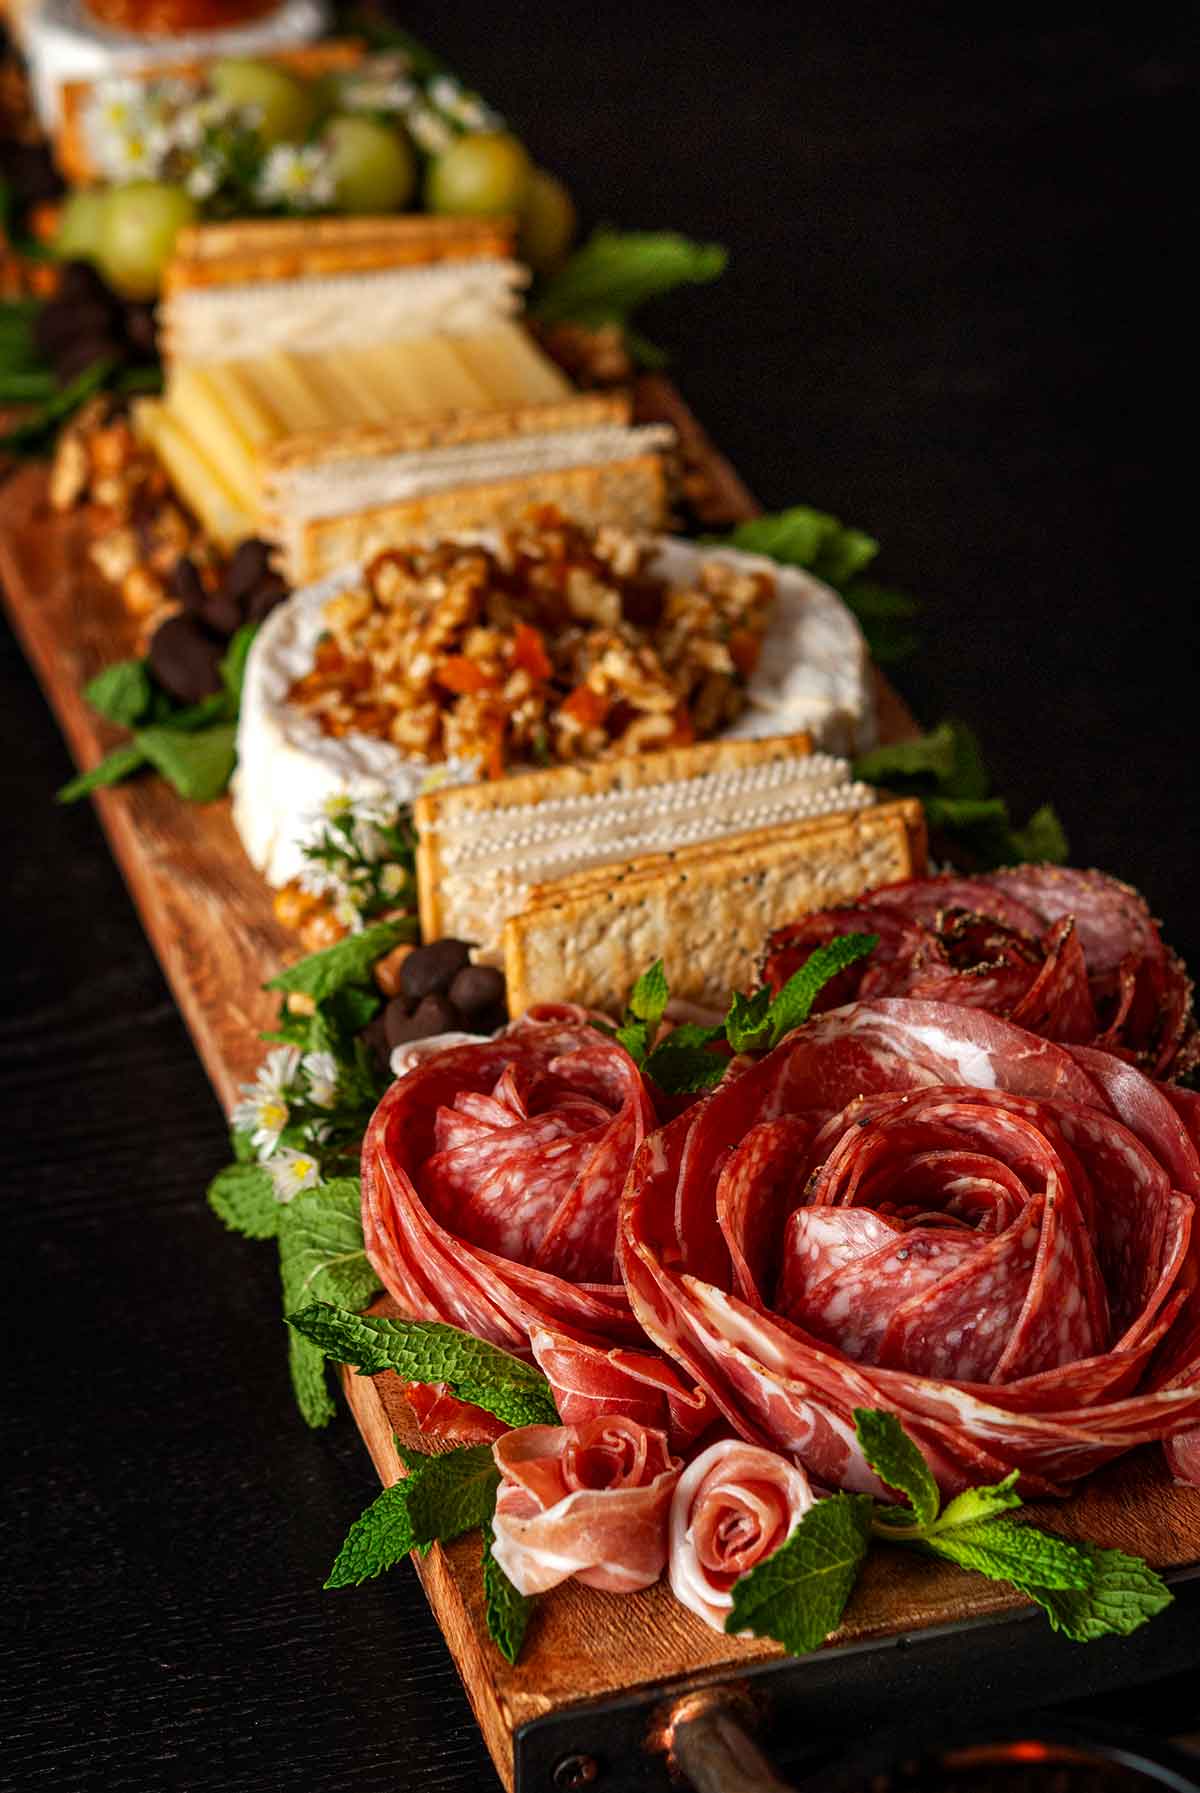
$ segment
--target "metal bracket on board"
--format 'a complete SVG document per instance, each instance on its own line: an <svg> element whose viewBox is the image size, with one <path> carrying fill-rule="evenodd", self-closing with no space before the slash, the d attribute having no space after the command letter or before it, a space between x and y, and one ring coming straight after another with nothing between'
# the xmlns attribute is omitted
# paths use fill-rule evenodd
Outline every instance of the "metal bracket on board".
<svg viewBox="0 0 1200 1793"><path fill-rule="evenodd" d="M1053 1632L1036 1610L926 1630L749 1668L735 1680L696 1677L607 1700L584 1702L523 1726L514 1735L514 1793L677 1793L689 1782L702 1793L777 1793L820 1764L880 1731L904 1728L933 1701L966 1724L1089 1698L1200 1666L1200 1569L1199 1565L1167 1576L1175 1594L1174 1604L1133 1635L1079 1646ZM727 1755L722 1759L722 1727L710 1720L692 1731L692 1741L705 1751L700 1775L675 1727L712 1713L715 1707L730 1713L736 1726L756 1741L750 1755L726 1732Z"/></svg>

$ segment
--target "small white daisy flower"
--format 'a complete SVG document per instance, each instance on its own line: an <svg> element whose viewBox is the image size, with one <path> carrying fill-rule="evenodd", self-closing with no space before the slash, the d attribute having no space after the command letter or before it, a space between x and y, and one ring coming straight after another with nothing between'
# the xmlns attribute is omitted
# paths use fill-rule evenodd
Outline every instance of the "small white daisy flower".
<svg viewBox="0 0 1200 1793"><path fill-rule="evenodd" d="M276 1200L283 1204L290 1203L298 1194L320 1182L320 1166L318 1160L309 1153L286 1148L274 1155L267 1164Z"/></svg>
<svg viewBox="0 0 1200 1793"><path fill-rule="evenodd" d="M455 135L452 129L432 107L418 104L410 108L405 115L405 122L412 137L419 147L428 154L435 155L442 153L453 143Z"/></svg>
<svg viewBox="0 0 1200 1793"><path fill-rule="evenodd" d="M289 1098L300 1061L298 1048L283 1046L269 1053L254 1083L241 1086L241 1099L235 1107L232 1118L235 1129L250 1135L251 1144L261 1161L270 1158L289 1119Z"/></svg>
<svg viewBox="0 0 1200 1793"><path fill-rule="evenodd" d="M331 204L334 195L335 183L327 152L319 145L299 146L283 143L274 146L267 155L259 172L257 187L259 197L266 203L281 203L298 210L314 210Z"/></svg>
<svg viewBox="0 0 1200 1793"><path fill-rule="evenodd" d="M212 197L220 183L219 173L210 161L199 161L191 168L185 179L184 185L190 196L198 202L202 202Z"/></svg>
<svg viewBox="0 0 1200 1793"><path fill-rule="evenodd" d="M379 879L380 890L385 897L394 897L399 895L407 888L409 881L409 874L403 866L391 862L382 869Z"/></svg>
<svg viewBox="0 0 1200 1793"><path fill-rule="evenodd" d="M455 78L446 74L438 74L429 81L427 88L428 97L437 108L443 111L452 112L463 96L462 86Z"/></svg>
<svg viewBox="0 0 1200 1793"><path fill-rule="evenodd" d="M339 1069L335 1056L326 1050L306 1054L302 1061L302 1070L307 1080L310 1100L319 1107L332 1108L337 1101Z"/></svg>
<svg viewBox="0 0 1200 1793"><path fill-rule="evenodd" d="M343 887L333 905L333 914L338 923L352 932L363 931L364 923L362 912L362 894L350 887Z"/></svg>

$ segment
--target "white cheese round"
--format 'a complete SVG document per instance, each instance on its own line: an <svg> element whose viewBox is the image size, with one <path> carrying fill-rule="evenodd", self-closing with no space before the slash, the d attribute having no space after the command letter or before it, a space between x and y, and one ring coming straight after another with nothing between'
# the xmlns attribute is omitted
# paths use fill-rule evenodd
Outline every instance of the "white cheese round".
<svg viewBox="0 0 1200 1793"><path fill-rule="evenodd" d="M238 730L238 767L233 786L233 817L250 859L273 886L285 884L303 869L302 845L313 838L330 799L411 801L432 783L472 781L477 775L475 764L454 760L433 764L408 758L388 741L357 733L334 739L323 732L317 720L287 701L293 683L312 669L317 644L325 629L324 610L330 598L362 579L357 567L299 591L270 615L257 635L248 660ZM776 581L776 601L758 665L747 687L747 707L728 733L744 739L808 730L818 748L848 756L874 744L875 725L869 656L857 623L835 591L803 572L733 549L702 547L677 538L663 538L649 570L678 586L692 579L702 561L717 559L742 569L769 572Z"/></svg>

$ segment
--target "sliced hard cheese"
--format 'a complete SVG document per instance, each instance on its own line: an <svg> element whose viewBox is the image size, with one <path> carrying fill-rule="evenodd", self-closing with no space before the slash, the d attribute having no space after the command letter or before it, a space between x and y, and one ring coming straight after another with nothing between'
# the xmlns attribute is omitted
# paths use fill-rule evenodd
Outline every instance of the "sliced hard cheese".
<svg viewBox="0 0 1200 1793"><path fill-rule="evenodd" d="M221 547L229 548L253 533L254 518L224 482L219 472L160 402L142 399L134 409L134 430L154 449L175 486L211 538Z"/></svg>
<svg viewBox="0 0 1200 1793"><path fill-rule="evenodd" d="M238 419L225 403L222 388L213 380L209 371L197 368L180 368L172 376L167 406L171 415L212 467L220 469L227 485L240 497L248 511L256 508L262 471L257 445L238 427Z"/></svg>
<svg viewBox="0 0 1200 1793"><path fill-rule="evenodd" d="M846 762L812 751L809 737L804 735L747 742L716 742L584 768L558 768L488 785L433 793L418 801L418 884L423 932L428 939L448 935L475 940L486 953L498 949L503 923L550 881L572 879L572 891L589 882L606 888L619 865L627 872L662 852L686 846L710 845L723 837L800 818L863 809L875 801L871 788L852 781Z"/></svg>
<svg viewBox="0 0 1200 1793"><path fill-rule="evenodd" d="M732 989L750 990L757 981L757 960L769 929L818 909L848 901L867 888L924 873L925 823L919 802L909 799L848 815L797 822L730 837L715 847L685 847L622 875L564 883L556 896L552 889L504 924L503 944L509 1003L514 1016L536 1003L568 1000L618 1014L636 977L661 957L673 996L722 1010Z"/></svg>
<svg viewBox="0 0 1200 1793"><path fill-rule="evenodd" d="M535 345L524 329L517 322L508 322L490 329L452 339L455 356L495 404L551 403L569 396L570 387L564 375Z"/></svg>

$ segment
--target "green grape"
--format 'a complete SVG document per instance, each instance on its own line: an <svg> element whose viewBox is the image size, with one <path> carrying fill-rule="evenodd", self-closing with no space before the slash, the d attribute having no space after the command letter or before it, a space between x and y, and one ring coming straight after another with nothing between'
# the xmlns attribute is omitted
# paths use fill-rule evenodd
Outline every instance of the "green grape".
<svg viewBox="0 0 1200 1793"><path fill-rule="evenodd" d="M415 158L407 139L397 130L363 115L335 115L327 125L323 138L330 149L337 210L350 213L385 213L403 209L412 200L417 178Z"/></svg>
<svg viewBox="0 0 1200 1793"><path fill-rule="evenodd" d="M153 298L160 287L162 273L171 256L177 232L195 218L196 205L183 189L164 183L145 181L111 189L105 206L97 256L98 265L106 280L125 298L140 300Z"/></svg>
<svg viewBox="0 0 1200 1793"><path fill-rule="evenodd" d="M529 182L520 214L519 244L522 257L536 273L545 274L552 272L563 262L575 233L576 215L574 204L566 187L554 174L536 167Z"/></svg>
<svg viewBox="0 0 1200 1793"><path fill-rule="evenodd" d="M508 133L490 131L464 134L430 163L426 177L425 196L429 211L459 215L519 214L533 170L528 154L518 140Z"/></svg>
<svg viewBox="0 0 1200 1793"><path fill-rule="evenodd" d="M214 92L230 104L255 108L259 115L258 131L266 145L301 141L307 136L315 116L316 104L315 97L308 85L288 70L269 62L250 59L225 59L214 64L209 79Z"/></svg>
<svg viewBox="0 0 1200 1793"><path fill-rule="evenodd" d="M95 260L99 252L109 191L103 188L81 188L70 192L63 204L54 244L55 253L64 260Z"/></svg>

